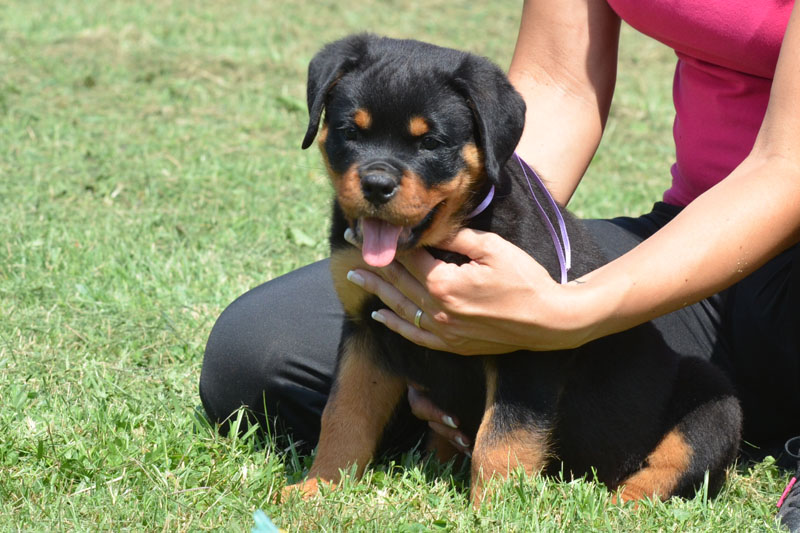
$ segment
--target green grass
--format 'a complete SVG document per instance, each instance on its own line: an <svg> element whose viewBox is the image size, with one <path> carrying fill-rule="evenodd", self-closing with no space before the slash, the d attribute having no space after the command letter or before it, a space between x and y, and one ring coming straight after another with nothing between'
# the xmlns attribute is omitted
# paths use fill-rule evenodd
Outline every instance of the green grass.
<svg viewBox="0 0 800 533"><path fill-rule="evenodd" d="M254 509L262 508L287 531L392 531L763 531L772 527L774 501L786 479L770 462L735 470L720 497L645 504L639 509L610 505L607 492L590 482L559 482L514 478L491 505L474 512L469 506L463 473L446 466L419 463L414 455L370 471L366 479L316 501L272 504L272 496L310 461L250 435L235 439L221 438L197 415L197 384L205 340L217 315L238 295L256 284L324 256L330 191L316 152L298 149L305 127L304 84L307 61L324 42L363 29L394 36L415 37L488 55L505 68L513 48L519 7L516 3L375 0L358 3L251 1L0 1L0 404L0 531L32 531L249 531ZM605 143L572 205L583 216L634 214L647 209L669 182L671 52L626 30L618 91Z"/></svg>

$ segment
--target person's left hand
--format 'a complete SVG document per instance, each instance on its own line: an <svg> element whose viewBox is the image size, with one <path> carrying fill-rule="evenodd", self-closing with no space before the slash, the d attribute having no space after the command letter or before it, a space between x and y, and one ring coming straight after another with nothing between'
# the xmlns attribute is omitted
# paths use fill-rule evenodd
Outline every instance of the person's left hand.
<svg viewBox="0 0 800 533"><path fill-rule="evenodd" d="M555 282L540 264L521 249L495 234L462 228L443 248L470 257L470 261L462 265L447 263L435 258L424 249L416 249L399 255L389 266L376 269L357 269L348 273L348 279L381 299L389 307L373 313L373 318L414 343L433 349L466 355L499 354L524 349L538 350L567 348L579 345L585 340L583 331L570 327L580 323L571 313L566 287ZM423 311L419 328L413 324L418 308Z"/></svg>

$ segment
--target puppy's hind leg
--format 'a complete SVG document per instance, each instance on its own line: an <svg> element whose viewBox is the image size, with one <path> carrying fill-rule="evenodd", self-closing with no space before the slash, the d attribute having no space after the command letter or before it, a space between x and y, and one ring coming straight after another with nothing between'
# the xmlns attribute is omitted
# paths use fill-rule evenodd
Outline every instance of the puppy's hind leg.
<svg viewBox="0 0 800 533"><path fill-rule="evenodd" d="M672 496L692 497L703 482L708 471L708 491L711 496L716 495L724 482L727 468L735 459L740 444L742 417L741 408L727 379L718 371L705 362L694 358L686 358L681 361L676 389L670 407L670 412L677 414L678 420L647 458L642 468L620 483L619 498L624 501L653 497L666 499Z"/></svg>

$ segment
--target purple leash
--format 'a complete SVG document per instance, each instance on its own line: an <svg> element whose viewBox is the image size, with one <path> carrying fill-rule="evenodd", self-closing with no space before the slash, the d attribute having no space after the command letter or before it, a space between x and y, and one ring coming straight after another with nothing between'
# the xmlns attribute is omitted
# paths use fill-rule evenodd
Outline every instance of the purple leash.
<svg viewBox="0 0 800 533"><path fill-rule="evenodd" d="M513 153L523 171L525 177L531 194L539 209L545 222L555 246L560 266L561 278L560 284L566 284L568 280L567 274L571 267L571 250L565 222L557 204L539 176L517 153ZM538 186L549 202L555 212L560 232L560 238L546 212L534 193L530 178L528 176L528 170L533 176Z"/></svg>

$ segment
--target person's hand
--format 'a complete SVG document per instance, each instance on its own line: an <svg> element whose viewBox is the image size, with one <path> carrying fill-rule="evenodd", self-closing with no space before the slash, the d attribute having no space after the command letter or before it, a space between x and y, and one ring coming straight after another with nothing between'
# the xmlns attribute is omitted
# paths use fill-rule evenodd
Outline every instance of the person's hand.
<svg viewBox="0 0 800 533"><path fill-rule="evenodd" d="M524 251L495 234L462 228L443 248L470 257L470 261L460 266L438 260L424 249L416 249L400 255L389 266L370 270L358 269L348 273L348 279L381 299L389 307L373 313L373 318L416 344L433 349L466 355L499 354L523 349L544 350L574 347L587 341L584 317L572 310L584 308L574 303L574 285L560 285L549 276L545 269ZM418 327L413 323L419 309L423 310Z"/></svg>
<svg viewBox="0 0 800 533"><path fill-rule="evenodd" d="M467 436L458 429L460 421L454 417L447 414L440 409L418 388L413 385L409 385L408 390L408 399L412 414L419 419L427 422L430 429L444 438L448 441L460 452L471 457L471 452L472 444Z"/></svg>

